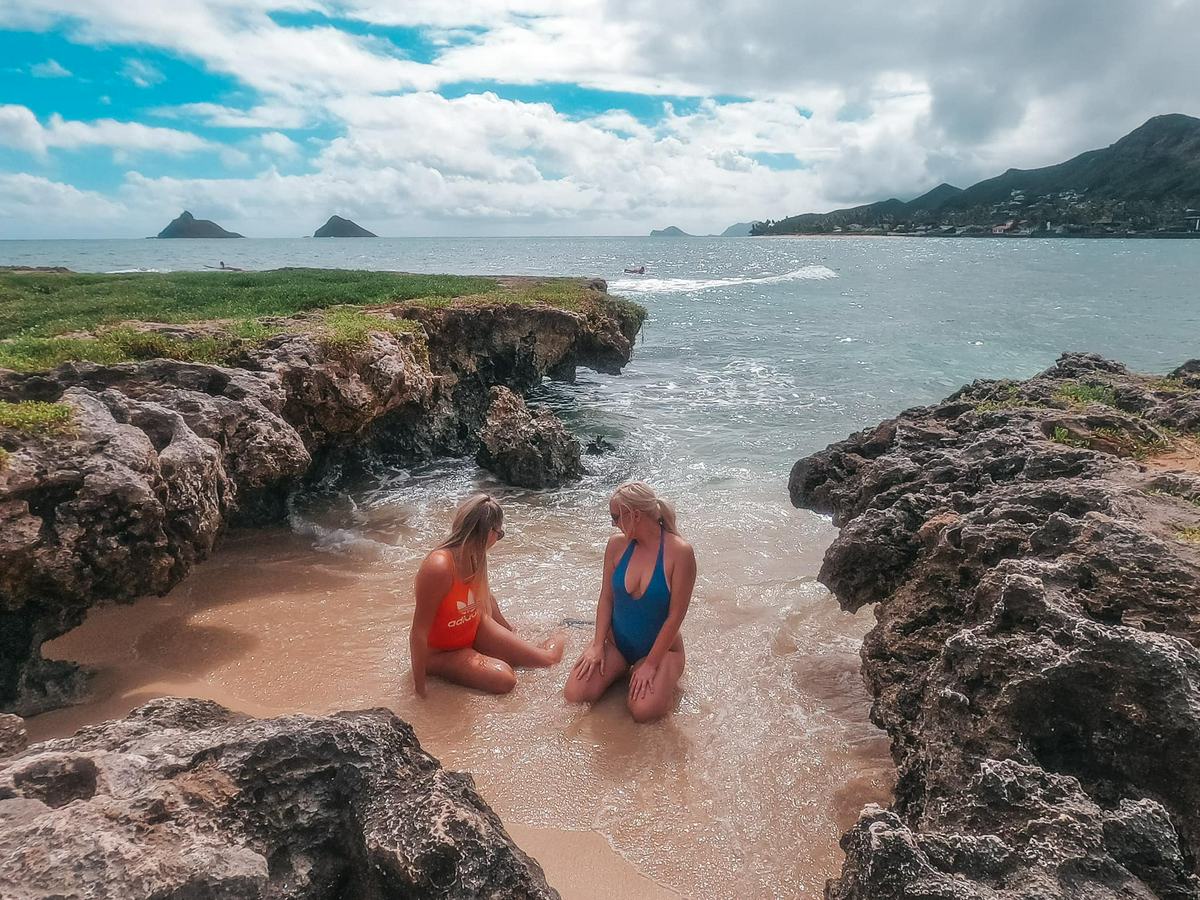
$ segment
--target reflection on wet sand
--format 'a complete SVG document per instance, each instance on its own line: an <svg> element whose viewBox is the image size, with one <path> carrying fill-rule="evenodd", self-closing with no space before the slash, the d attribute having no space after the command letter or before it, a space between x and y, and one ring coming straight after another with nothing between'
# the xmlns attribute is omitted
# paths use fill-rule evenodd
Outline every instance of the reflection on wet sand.
<svg viewBox="0 0 1200 900"><path fill-rule="evenodd" d="M536 834L595 832L647 877L688 897L816 897L841 864L836 840L864 802L887 799L892 775L886 740L867 720L868 700L858 675L858 648L868 620L843 614L811 576L830 531L823 522L779 506L740 533L713 512L689 511L702 573L684 631L689 660L677 711L664 722L644 727L631 721L618 689L590 709L566 706L560 694L569 666L590 634L589 627L569 627L568 656L553 670L524 670L514 693L497 699L434 681L424 702L412 694L407 655L412 579L418 560L442 526L450 500L424 514L390 508L381 525L366 511L319 526L324 549L314 548L314 530L271 530L230 535L219 553L167 596L93 610L84 626L46 646L47 655L78 660L98 668L93 702L35 718L29 726L36 739L68 733L82 724L122 714L150 697L169 693L209 697L255 715L387 706L413 725L424 746L448 766L472 771L483 794L507 822ZM492 582L507 616L522 633L542 637L568 620L591 620L605 529L580 529L578 510L510 504L506 543L493 557Z"/></svg>

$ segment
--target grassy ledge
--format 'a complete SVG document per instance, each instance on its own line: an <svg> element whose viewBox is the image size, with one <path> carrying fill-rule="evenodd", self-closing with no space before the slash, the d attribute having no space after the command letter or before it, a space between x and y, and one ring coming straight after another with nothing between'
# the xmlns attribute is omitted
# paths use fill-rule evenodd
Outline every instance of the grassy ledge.
<svg viewBox="0 0 1200 900"><path fill-rule="evenodd" d="M284 269L253 273L138 273L115 275L58 274L0 274L0 367L21 371L44 371L71 359L107 364L157 358L225 364L244 350L280 332L262 320L321 311L312 328L330 348L341 351L362 345L371 331L397 333L417 330L407 321L376 316L359 308L409 302L430 307L496 305L547 305L587 315L602 308L645 313L640 306L588 291L579 279L494 278L315 269ZM212 333L185 338L138 330L122 324L133 321L180 324L219 321Z"/></svg>
<svg viewBox="0 0 1200 900"><path fill-rule="evenodd" d="M61 435L70 431L74 424L74 410L69 404L60 402L54 403L31 401L12 403L0 401L0 428L6 428L26 435L43 436Z"/></svg>

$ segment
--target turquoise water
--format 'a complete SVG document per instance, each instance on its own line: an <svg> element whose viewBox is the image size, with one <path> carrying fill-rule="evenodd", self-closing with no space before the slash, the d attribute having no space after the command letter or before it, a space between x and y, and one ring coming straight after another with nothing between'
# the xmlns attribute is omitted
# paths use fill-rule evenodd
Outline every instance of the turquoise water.
<svg viewBox="0 0 1200 900"><path fill-rule="evenodd" d="M1200 353L1200 243L1139 241L1014 241L931 239L565 239L0 242L0 264L63 265L82 271L195 268L220 261L246 268L305 265L464 273L565 274L606 277L612 290L643 302L650 314L631 363L619 377L581 372L577 385L543 384L533 398L552 405L579 436L605 435L618 450L584 460L590 472L579 484L552 493L506 489L468 460L441 460L410 470L384 464L352 484L333 482L296 499L285 538L226 550L176 590L203 627L248 635L244 655L213 669L207 680L221 692L284 710L389 706L414 725L425 746L449 764L472 771L507 822L598 831L644 872L692 897L816 897L840 864L837 837L864 801L886 798L887 746L867 719L868 700L858 677L858 650L871 614L844 615L814 577L833 530L824 519L788 505L786 478L795 459L913 405L936 401L975 377L1029 377L1065 350L1094 350L1145 371L1163 372ZM428 704L412 698L406 667L412 577L422 556L443 534L456 501L473 489L492 489L504 499L507 537L490 554L491 583L511 621L531 636L594 614L612 487L630 477L646 478L678 506L681 527L696 548L700 574L683 632L689 655L679 708L668 721L648 728L631 724L617 697L590 711L564 707L560 693L567 667L523 674L516 693L500 701L437 685ZM236 593L252 572L272 572L272 591ZM572 659L590 633L570 629ZM645 264L649 275L625 276L621 268Z"/></svg>

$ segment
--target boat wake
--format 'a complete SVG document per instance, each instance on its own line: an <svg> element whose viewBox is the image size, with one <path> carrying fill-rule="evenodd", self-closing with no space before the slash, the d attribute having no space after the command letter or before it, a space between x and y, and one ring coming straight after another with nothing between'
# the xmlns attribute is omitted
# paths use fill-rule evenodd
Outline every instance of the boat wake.
<svg viewBox="0 0 1200 900"><path fill-rule="evenodd" d="M838 277L837 273L824 265L809 265L784 274L752 277L699 279L681 278L623 278L614 280L608 285L611 292L624 294L643 293L686 293L736 285L757 284L772 284L804 280L826 280Z"/></svg>

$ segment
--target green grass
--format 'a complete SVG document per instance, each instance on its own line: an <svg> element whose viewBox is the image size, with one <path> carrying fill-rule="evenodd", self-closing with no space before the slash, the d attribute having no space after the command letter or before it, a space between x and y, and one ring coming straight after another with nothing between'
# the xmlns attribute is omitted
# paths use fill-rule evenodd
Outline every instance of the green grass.
<svg viewBox="0 0 1200 900"><path fill-rule="evenodd" d="M1088 443L1084 440L1074 438L1066 428L1060 426L1055 428L1051 437L1054 442L1077 448L1088 448Z"/></svg>
<svg viewBox="0 0 1200 900"><path fill-rule="evenodd" d="M1055 393L1055 399L1073 406L1081 406L1095 403L1111 407L1116 407L1116 398L1115 393L1111 387L1076 383L1063 384Z"/></svg>
<svg viewBox="0 0 1200 900"><path fill-rule="evenodd" d="M221 364L282 330L260 321L324 309L323 343L339 351L362 345L370 331L399 332L418 330L413 323L373 316L352 308L410 301L434 308L452 305L543 304L590 315L601 310L644 317L646 309L627 301L587 291L579 279L499 280L491 278L314 269L283 269L257 273L138 273L122 275L44 274L0 274L0 367L21 371L43 371L72 359L107 364L161 358ZM123 322L136 321L180 324L217 319L224 325L218 334L186 340L119 326ZM289 325L288 329L305 330L303 325Z"/></svg>
<svg viewBox="0 0 1200 900"><path fill-rule="evenodd" d="M1179 539L1189 543L1200 544L1200 527L1194 526L1183 526L1176 528L1176 534Z"/></svg>
<svg viewBox="0 0 1200 900"><path fill-rule="evenodd" d="M11 403L0 401L0 427L7 428L24 434L42 436L63 434L71 430L74 420L74 410L69 404L34 401Z"/></svg>
<svg viewBox="0 0 1200 900"><path fill-rule="evenodd" d="M1148 495L1159 497L1167 497L1180 500L1200 508L1200 496L1194 497L1181 494L1159 488L1148 490Z"/></svg>
<svg viewBox="0 0 1200 900"><path fill-rule="evenodd" d="M1092 430L1096 436L1104 438L1120 446L1136 459L1143 459L1151 455L1164 452L1170 448L1170 440L1164 436L1160 436L1150 439L1135 435L1121 429L1112 427L1098 427Z"/></svg>
<svg viewBox="0 0 1200 900"><path fill-rule="evenodd" d="M168 323L182 323L214 319L250 320L268 316L283 316L334 305L367 305L426 299L436 300L476 294L501 294L502 288L494 279L443 275L415 275L344 270L284 269L257 273L138 273L119 275L53 274L0 274L0 339L22 336L51 336L74 331L90 331L104 325L133 320ZM576 293L582 292L576 280Z"/></svg>

